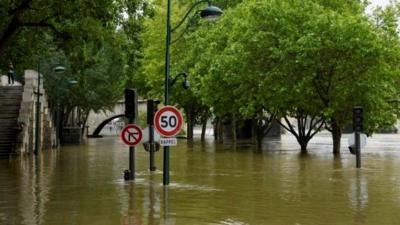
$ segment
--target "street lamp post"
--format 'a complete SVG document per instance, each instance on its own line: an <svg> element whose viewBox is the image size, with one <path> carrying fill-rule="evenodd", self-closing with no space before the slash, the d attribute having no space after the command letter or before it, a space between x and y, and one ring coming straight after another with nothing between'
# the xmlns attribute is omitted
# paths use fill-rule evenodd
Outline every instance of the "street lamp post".
<svg viewBox="0 0 400 225"><path fill-rule="evenodd" d="M34 154L37 155L39 154L40 150L40 139L41 131L40 133L41 123L41 109L40 94L41 96L40 89L41 82L40 67L40 59L39 59L37 67L37 72L38 76L37 81L37 92L36 113L36 120L35 139L35 145Z"/></svg>
<svg viewBox="0 0 400 225"><path fill-rule="evenodd" d="M165 106L169 105L170 81L170 56L171 36L172 32L173 32L181 26L186 19L196 6L203 3L208 3L208 7L207 7L201 11L200 16L205 19L210 20L214 20L222 14L222 10L215 6L211 5L210 1L206 0L201 0L193 4L192 6L179 23L175 27L171 28L171 0L168 0L167 5L167 13L166 36L166 43L165 66L165 72L164 101ZM164 161L163 168L163 185L169 185L169 146L164 146L163 161Z"/></svg>
<svg viewBox="0 0 400 225"><path fill-rule="evenodd" d="M171 79L170 78L169 85L170 88L175 84L179 77L184 77L184 82L183 80L182 86L185 90L186 89L190 88L190 83L188 79L187 78L188 74L184 72L177 74L175 78Z"/></svg>
<svg viewBox="0 0 400 225"><path fill-rule="evenodd" d="M36 93L37 97L36 102L36 109L35 138L35 145L34 154L37 155L40 153L41 131L41 95L43 95L43 93L41 93L41 85L42 81L41 72L41 61L39 58L38 62L37 69L38 78L37 76L37 88ZM65 69L65 68L61 66L56 67L52 69L57 73L63 73ZM57 129L56 131L56 135L58 133ZM57 128L58 130L58 125Z"/></svg>
<svg viewBox="0 0 400 225"><path fill-rule="evenodd" d="M59 88L57 88L56 105L56 141L56 148L60 147L59 146L60 140L60 120L60 110L59 93ZM65 67L59 65L53 69L56 74L61 74L65 72Z"/></svg>

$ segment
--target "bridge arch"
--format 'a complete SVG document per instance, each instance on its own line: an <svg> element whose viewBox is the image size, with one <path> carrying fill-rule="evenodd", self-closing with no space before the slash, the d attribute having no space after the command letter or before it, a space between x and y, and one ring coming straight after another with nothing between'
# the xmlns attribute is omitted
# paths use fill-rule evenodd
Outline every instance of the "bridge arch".
<svg viewBox="0 0 400 225"><path fill-rule="evenodd" d="M117 118L125 117L125 114L117 114L119 115L112 116L108 118L99 124L91 135L88 136L91 138L101 138L102 136L100 134L101 131L108 123Z"/></svg>

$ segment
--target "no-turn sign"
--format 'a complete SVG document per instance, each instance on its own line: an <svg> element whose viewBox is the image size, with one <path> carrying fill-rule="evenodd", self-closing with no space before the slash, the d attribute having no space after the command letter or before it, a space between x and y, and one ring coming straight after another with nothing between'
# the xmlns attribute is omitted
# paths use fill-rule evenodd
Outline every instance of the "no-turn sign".
<svg viewBox="0 0 400 225"><path fill-rule="evenodd" d="M129 125L125 126L121 133L121 138L124 143L130 146L134 146L138 144L139 144L142 139L142 129L138 126L134 124L127 124Z"/></svg>
<svg viewBox="0 0 400 225"><path fill-rule="evenodd" d="M154 119L154 122L156 130L163 136L166 137L172 137L178 134L181 130L183 123L183 119L182 115L179 110L172 106L165 106L156 112Z"/></svg>

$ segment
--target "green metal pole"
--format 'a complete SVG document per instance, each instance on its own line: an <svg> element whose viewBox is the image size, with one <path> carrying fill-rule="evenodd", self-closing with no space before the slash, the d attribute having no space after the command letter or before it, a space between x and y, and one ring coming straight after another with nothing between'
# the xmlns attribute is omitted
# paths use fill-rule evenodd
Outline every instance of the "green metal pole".
<svg viewBox="0 0 400 225"><path fill-rule="evenodd" d="M40 89L41 82L40 69L40 59L39 59L37 71L38 74L37 91L36 113L36 120L35 139L35 145L34 154L37 155L39 154L40 150L40 137L41 133L40 130L41 122L40 124L41 116L41 112L40 94L41 96Z"/></svg>
<svg viewBox="0 0 400 225"><path fill-rule="evenodd" d="M134 180L135 178L135 148L134 146L130 146L129 149L129 169L130 171L129 176L129 180ZM129 124L134 124L135 122L135 118L129 118Z"/></svg>
<svg viewBox="0 0 400 225"><path fill-rule="evenodd" d="M355 140L356 156L356 168L361 168L361 148L360 137L360 133L361 132L357 131L355 133Z"/></svg>
<svg viewBox="0 0 400 225"><path fill-rule="evenodd" d="M169 93L170 61L170 55L171 33L171 20L170 22L171 14L171 0L168 0L167 7L167 28L166 33L167 31L166 40L166 45L165 66L165 91L164 95L165 99L165 106L169 105ZM169 146L164 146L164 150L163 159L164 162L163 167L163 185L169 185Z"/></svg>

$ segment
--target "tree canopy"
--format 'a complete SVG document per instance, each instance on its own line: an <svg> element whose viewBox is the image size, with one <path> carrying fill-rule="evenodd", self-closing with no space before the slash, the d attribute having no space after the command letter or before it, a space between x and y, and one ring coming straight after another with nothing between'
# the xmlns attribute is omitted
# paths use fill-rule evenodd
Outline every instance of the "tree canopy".
<svg viewBox="0 0 400 225"><path fill-rule="evenodd" d="M281 0L248 0L237 2L224 10L224 15L219 21L209 24L205 22L189 22L189 29L181 39L173 45L172 60L172 74L177 73L181 70L187 71L193 86L189 93L174 97L177 104L184 104L186 98L195 99L213 111L215 115L251 118L261 111L265 115L275 115L279 118L284 118L280 123L296 136L303 149L314 134L325 127L333 133L334 152L339 152L341 131L351 124L353 106L363 106L365 111L365 131L370 134L382 128L393 125L397 118L398 108L390 99L396 98L399 75L399 39L388 22L379 25L364 13L366 5L363 1ZM165 40L144 39L148 41L144 56L147 84L162 91L163 48ZM148 27L163 27L165 14L161 5L154 18L146 22ZM145 30L145 37L159 38L165 31L158 29ZM382 20L393 22L387 14L381 13ZM178 17L182 6L175 7L174 16ZM297 118L297 124L292 124L288 117ZM184 90L173 90L180 93Z"/></svg>
<svg viewBox="0 0 400 225"><path fill-rule="evenodd" d="M1 2L0 13L0 57L1 67L6 69L10 60L16 67L17 73L21 74L25 68L35 68L41 63L41 71L44 75L46 88L51 102L61 101L65 111L77 106L86 116L90 110L98 111L106 109L113 106L122 96L124 86L131 86L133 82L133 76L139 68L139 60L142 56L142 42L141 38L142 24L144 17L151 13L147 8L148 2L143 0L127 1L119 0L115 1L105 0L96 1L66 0L57 1L51 0L6 0ZM66 66L67 70L63 76L54 74L52 67L59 64ZM70 80L79 81L73 88L67 85ZM60 98L60 93L66 98Z"/></svg>

